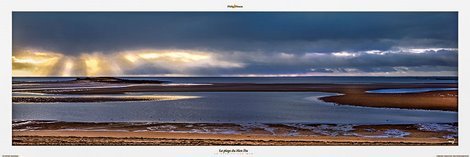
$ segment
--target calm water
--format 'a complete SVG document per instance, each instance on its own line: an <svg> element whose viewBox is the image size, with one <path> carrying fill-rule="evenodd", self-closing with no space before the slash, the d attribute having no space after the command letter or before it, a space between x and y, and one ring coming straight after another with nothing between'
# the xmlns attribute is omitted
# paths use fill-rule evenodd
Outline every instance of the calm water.
<svg viewBox="0 0 470 157"><path fill-rule="evenodd" d="M131 93L125 95L172 95L199 96L200 98L192 99L165 101L139 102L117 102L95 103L38 103L32 104L14 103L13 108L13 120L51 120L85 122L135 122L139 121L164 122L205 123L221 123L225 122L234 123L336 123L361 124L404 124L427 123L438 123L457 122L457 112L435 111L379 108L360 107L340 105L335 105L331 103L324 103L316 98L333 94L314 92L290 92L286 93L280 92L205 92L183 93L178 93Z"/></svg>
<svg viewBox="0 0 470 157"><path fill-rule="evenodd" d="M138 80L154 80L169 81L173 83L336 83L341 84L352 83L356 83L360 84L365 83L458 83L457 77L332 77L321 76L317 77L121 77L125 79ZM61 81L74 80L74 77L14 77L12 81Z"/></svg>
<svg viewBox="0 0 470 157"><path fill-rule="evenodd" d="M403 88L399 89L382 89L366 91L369 93L418 93L422 92L437 91L445 91L454 90L458 90L458 88Z"/></svg>

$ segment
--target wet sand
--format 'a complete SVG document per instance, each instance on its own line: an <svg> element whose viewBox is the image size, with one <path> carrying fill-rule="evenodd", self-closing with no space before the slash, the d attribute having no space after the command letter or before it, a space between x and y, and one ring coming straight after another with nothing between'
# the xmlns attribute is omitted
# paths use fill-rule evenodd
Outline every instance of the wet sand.
<svg viewBox="0 0 470 157"><path fill-rule="evenodd" d="M408 145L458 145L458 139L453 139L445 138L446 135L455 134L455 132L443 131L436 131L424 130L416 125L362 125L352 126L351 128L335 130L335 125L320 124L310 125L305 125L302 127L294 127L290 125L276 124L263 124L274 130L266 130L266 128L255 126L243 132L233 133L222 133L206 132L202 133L184 132L196 129L216 131L221 128L236 130L244 128L236 124L201 124L179 123L138 123L130 125L123 123L75 123L59 122L57 123L40 123L21 125L15 125L13 133L13 145L259 145L276 146L299 145ZM394 130L398 132L407 133L402 135L396 133L384 136L384 132L390 131ZM317 128L327 128L324 130L309 130L307 126ZM149 126L155 130L141 130L144 128L149 128ZM168 126L172 126L172 131L168 130ZM295 135L289 134L295 129ZM447 125L457 125L455 124L444 124Z"/></svg>
<svg viewBox="0 0 470 157"><path fill-rule="evenodd" d="M417 93L395 94L385 94L359 93L347 93L343 95L319 98L326 102L331 102L344 105L366 106L371 107L386 107L409 109L420 109L433 110L458 111L458 104L457 91L435 91L431 92Z"/></svg>

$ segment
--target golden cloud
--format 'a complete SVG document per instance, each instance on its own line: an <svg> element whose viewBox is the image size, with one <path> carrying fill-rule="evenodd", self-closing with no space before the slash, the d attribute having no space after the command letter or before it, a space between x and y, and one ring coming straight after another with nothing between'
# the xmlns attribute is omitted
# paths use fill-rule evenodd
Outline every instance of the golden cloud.
<svg viewBox="0 0 470 157"><path fill-rule="evenodd" d="M12 56L13 62L13 76L121 76L126 74L126 71L131 71L142 66L164 70L170 72L164 75L183 75L189 73L193 70L207 68L239 68L245 66L241 63L225 60L213 53L207 52L183 50L156 50L147 49L143 50L129 51L106 54L97 52L95 53L84 53L78 56L66 56L60 53L28 51L16 54Z"/></svg>

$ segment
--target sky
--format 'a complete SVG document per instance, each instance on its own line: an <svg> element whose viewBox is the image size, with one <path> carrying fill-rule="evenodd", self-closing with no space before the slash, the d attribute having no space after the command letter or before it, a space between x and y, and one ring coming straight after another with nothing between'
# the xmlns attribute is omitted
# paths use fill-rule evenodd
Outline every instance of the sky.
<svg viewBox="0 0 470 157"><path fill-rule="evenodd" d="M441 76L457 76L458 60L458 16L456 12L133 12L13 12L13 51L12 56L13 76L273 76Z"/></svg>

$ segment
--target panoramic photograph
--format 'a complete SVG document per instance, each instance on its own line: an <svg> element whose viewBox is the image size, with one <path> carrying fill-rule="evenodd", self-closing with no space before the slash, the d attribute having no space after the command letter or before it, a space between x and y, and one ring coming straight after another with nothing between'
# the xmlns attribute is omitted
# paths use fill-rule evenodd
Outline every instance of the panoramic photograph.
<svg viewBox="0 0 470 157"><path fill-rule="evenodd" d="M419 146L423 145L458 146L458 12L453 12L12 12L12 145L17 146L209 146L227 145L280 146Z"/></svg>

